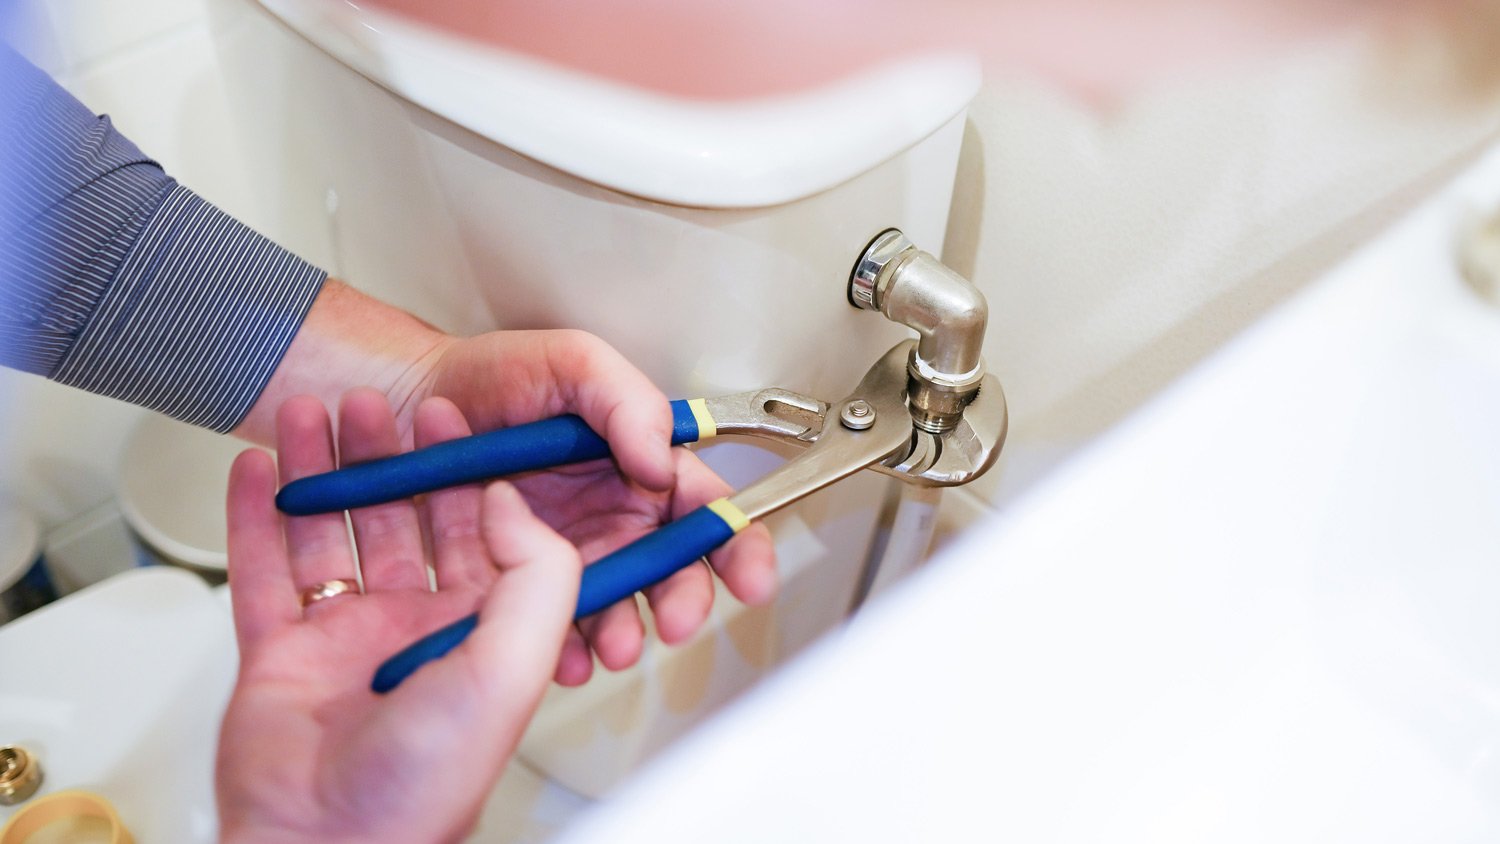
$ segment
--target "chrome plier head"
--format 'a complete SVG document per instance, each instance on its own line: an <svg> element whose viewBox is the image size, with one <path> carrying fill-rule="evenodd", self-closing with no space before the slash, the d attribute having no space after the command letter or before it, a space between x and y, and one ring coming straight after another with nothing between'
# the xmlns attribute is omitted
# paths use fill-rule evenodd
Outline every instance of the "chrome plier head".
<svg viewBox="0 0 1500 844"><path fill-rule="evenodd" d="M952 430L937 435L915 426L907 404L908 363L915 341L906 341L892 348L876 362L849 396L833 404L782 389L774 388L705 400L704 405L718 433L764 437L806 446L809 450L730 498L753 520L867 467L912 483L928 486L948 486L967 483L985 472L996 461L1007 431L1008 417L1004 395L997 379L987 374L964 416Z"/></svg>

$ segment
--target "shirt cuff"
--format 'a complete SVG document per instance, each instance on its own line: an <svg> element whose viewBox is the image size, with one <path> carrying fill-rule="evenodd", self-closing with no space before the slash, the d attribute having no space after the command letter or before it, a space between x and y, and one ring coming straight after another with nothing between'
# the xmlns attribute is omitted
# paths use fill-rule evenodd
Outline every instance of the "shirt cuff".
<svg viewBox="0 0 1500 844"><path fill-rule="evenodd" d="M143 229L80 335L52 377L59 382L143 406L219 432L228 432L244 418L269 381L327 276L324 272L294 256L183 187L175 186Z"/></svg>

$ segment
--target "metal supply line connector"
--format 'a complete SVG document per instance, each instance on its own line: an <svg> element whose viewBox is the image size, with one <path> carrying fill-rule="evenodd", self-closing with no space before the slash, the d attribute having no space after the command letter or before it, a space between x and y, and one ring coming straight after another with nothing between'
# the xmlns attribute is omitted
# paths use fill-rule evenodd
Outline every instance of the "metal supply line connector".
<svg viewBox="0 0 1500 844"><path fill-rule="evenodd" d="M916 427L937 435L953 430L978 392L985 373L981 353L988 313L986 299L973 284L912 244L903 233L893 227L873 239L856 262L849 280L848 299L855 307L878 311L893 321L916 330L919 339L908 362L908 408Z"/></svg>

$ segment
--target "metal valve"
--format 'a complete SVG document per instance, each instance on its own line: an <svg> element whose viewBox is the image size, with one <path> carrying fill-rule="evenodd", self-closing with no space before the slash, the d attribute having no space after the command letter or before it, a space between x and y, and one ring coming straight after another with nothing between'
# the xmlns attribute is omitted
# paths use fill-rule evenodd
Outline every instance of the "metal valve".
<svg viewBox="0 0 1500 844"><path fill-rule="evenodd" d="M981 352L988 314L986 299L974 285L929 254L916 248L898 229L882 231L866 248L851 271L847 298L855 307L878 311L893 321L915 329L919 338L908 362L907 404L916 427L937 435L953 430L978 392L985 373Z"/></svg>

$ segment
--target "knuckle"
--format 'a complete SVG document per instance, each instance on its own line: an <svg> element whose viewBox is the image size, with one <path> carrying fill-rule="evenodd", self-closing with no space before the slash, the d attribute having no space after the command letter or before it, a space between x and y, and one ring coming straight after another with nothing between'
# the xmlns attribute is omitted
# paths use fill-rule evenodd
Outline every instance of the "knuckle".
<svg viewBox="0 0 1500 844"><path fill-rule="evenodd" d="M599 337L580 329L560 329L554 336L557 351L571 364L576 365L589 363L599 357L601 350L608 348Z"/></svg>

